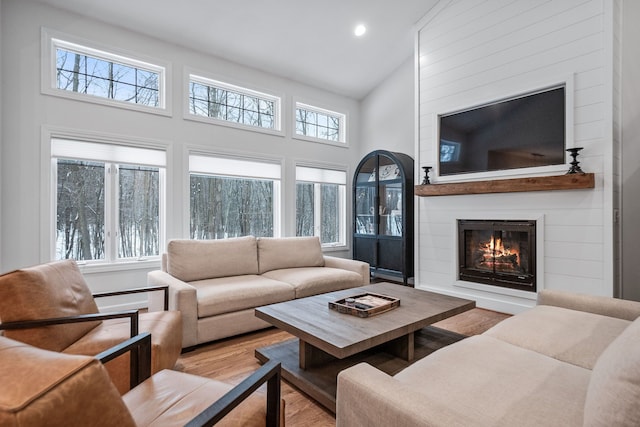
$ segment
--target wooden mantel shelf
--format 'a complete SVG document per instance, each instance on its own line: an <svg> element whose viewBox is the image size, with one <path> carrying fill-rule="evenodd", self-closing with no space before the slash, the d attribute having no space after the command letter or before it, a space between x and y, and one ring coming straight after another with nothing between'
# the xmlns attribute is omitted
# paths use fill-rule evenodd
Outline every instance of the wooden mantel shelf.
<svg viewBox="0 0 640 427"><path fill-rule="evenodd" d="M432 184L415 186L415 195L423 197L453 195L499 193L562 190L585 189L594 188L595 184L595 178L593 173L579 174L521 178L492 180L452 183Z"/></svg>

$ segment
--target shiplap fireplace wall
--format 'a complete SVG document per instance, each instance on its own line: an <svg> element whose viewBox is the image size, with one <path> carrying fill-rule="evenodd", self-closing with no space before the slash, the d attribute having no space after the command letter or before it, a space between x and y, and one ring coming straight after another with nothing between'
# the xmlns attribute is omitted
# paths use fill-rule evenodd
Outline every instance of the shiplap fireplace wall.
<svg viewBox="0 0 640 427"><path fill-rule="evenodd" d="M547 288L601 295L615 295L618 275L618 226L615 213L619 206L619 138L617 114L619 99L619 65L617 61L620 5L616 0L510 1L493 0L478 2L469 0L449 1L443 0L419 23L416 40L416 59L417 113L416 174L422 173L421 166L434 166L437 161L437 115L486 103L560 82L568 82L569 128L567 146L584 147L580 156L582 170L595 174L595 188L590 189L489 194L468 194L416 198L416 288L476 299L480 307L515 313L535 304L535 293L512 290L496 291L483 285L458 281L457 250L457 219L531 219L537 222L538 252L537 256L538 290ZM563 174L566 169L564 165L556 171L517 170L499 178ZM489 174L478 177L464 175L459 181L497 178ZM442 182L436 174L430 180L435 183Z"/></svg>

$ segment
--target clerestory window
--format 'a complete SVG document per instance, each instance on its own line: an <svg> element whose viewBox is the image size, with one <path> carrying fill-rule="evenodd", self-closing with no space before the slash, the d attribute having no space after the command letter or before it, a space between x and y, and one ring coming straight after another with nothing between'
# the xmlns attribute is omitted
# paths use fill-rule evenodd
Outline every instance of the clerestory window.
<svg viewBox="0 0 640 427"><path fill-rule="evenodd" d="M47 49L50 53L51 62L50 69L44 74L50 81L43 82L43 91L50 94L129 108L140 109L166 114L167 96L165 86L166 78L166 67L77 43L48 35Z"/></svg>
<svg viewBox="0 0 640 427"><path fill-rule="evenodd" d="M163 241L163 216L166 152L159 150L112 144L54 138L51 142L52 164L52 176L55 181L54 218L55 230L54 245L54 259L74 259L78 261L107 263L131 260L138 260L159 256Z"/></svg>
<svg viewBox="0 0 640 427"><path fill-rule="evenodd" d="M341 113L331 111L305 104L296 102L295 115L295 134L299 137L311 140L335 143L346 143L346 115Z"/></svg>
<svg viewBox="0 0 640 427"><path fill-rule="evenodd" d="M191 116L208 119L219 124L236 125L256 128L262 130L280 131L280 117L281 101L279 97L264 93L191 74L189 80L188 112Z"/></svg>
<svg viewBox="0 0 640 427"><path fill-rule="evenodd" d="M319 236L323 246L346 246L346 171L338 170L301 166L296 166L296 236Z"/></svg>

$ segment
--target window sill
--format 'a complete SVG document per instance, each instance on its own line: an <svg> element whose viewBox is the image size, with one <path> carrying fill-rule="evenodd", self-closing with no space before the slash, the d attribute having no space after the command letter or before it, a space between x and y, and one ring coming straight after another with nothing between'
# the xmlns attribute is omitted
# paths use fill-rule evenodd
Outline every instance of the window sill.
<svg viewBox="0 0 640 427"><path fill-rule="evenodd" d="M322 251L325 252L332 252L345 251L349 250L349 247L346 245L336 245L334 246L322 246Z"/></svg>
<svg viewBox="0 0 640 427"><path fill-rule="evenodd" d="M159 269L161 262L160 257L153 257L151 258L147 258L140 260L126 260L110 263L90 263L78 262L79 268L83 274L92 274L109 272L136 270Z"/></svg>
<svg viewBox="0 0 640 427"><path fill-rule="evenodd" d="M349 144L347 142L333 141L301 135L293 133L292 138L297 140L334 146L334 147L349 148Z"/></svg>

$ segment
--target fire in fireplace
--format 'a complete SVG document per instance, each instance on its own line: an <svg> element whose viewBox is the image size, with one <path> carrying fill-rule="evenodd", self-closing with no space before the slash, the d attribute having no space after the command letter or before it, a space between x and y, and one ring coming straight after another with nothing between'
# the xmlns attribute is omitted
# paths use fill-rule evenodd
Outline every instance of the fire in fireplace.
<svg viewBox="0 0 640 427"><path fill-rule="evenodd" d="M501 220L458 220L459 240L459 279L463 280L528 291L536 292L536 258L535 221Z"/></svg>

